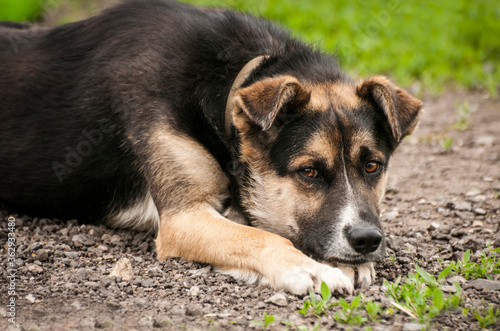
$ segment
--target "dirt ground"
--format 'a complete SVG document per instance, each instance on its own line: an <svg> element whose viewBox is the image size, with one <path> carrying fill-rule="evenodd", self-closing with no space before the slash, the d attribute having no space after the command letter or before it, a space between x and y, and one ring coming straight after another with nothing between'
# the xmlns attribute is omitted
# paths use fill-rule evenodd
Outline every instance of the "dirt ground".
<svg viewBox="0 0 500 331"><path fill-rule="evenodd" d="M212 270L210 266L173 258L161 264L155 258L153 235L78 224L75 220L61 221L14 215L17 250L15 258L15 325L9 322L8 289L12 284L7 277L7 214L0 212L0 253L2 266L0 270L0 330L7 330L137 330L160 329L245 330L251 328L260 329L251 320L262 321L264 312L308 329L318 322L323 329L357 329L339 324L330 315L319 318L313 317L305 318L296 311L302 307L305 298L242 283ZM384 278L391 281L414 270L415 263L435 274L444 268L445 262L461 257L466 249L476 252L485 249L487 242L500 247L500 99L494 100L479 92L450 92L434 98L427 98L419 128L413 136L405 140L392 160L386 197L383 203L382 218L387 237L387 257L377 268L376 284L362 291L366 298L381 302L384 307L391 306L381 287ZM465 305L472 308L490 304L500 308L500 278L489 284L490 288L480 283L458 278L464 291ZM473 330L479 328L476 320L469 313L466 317L460 311L447 313L434 319L433 329ZM374 330L416 330L420 329L407 314L394 308L394 316L384 316L380 322L362 325L361 330L369 326ZM128 258L132 273L111 274L113 268ZM275 322L269 326L274 329L287 330L286 326ZM465 131L457 130L457 124ZM499 324L492 329L500 330ZM459 117L458 108L463 110Z"/></svg>

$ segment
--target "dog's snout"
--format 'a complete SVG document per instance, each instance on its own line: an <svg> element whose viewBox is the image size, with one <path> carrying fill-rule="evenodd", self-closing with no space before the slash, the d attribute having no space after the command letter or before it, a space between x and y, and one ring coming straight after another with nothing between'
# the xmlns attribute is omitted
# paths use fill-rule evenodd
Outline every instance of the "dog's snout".
<svg viewBox="0 0 500 331"><path fill-rule="evenodd" d="M346 234L348 242L353 249L357 252L361 254L367 254L373 252L377 250L382 240L382 235L380 231L375 228L355 227L348 230Z"/></svg>

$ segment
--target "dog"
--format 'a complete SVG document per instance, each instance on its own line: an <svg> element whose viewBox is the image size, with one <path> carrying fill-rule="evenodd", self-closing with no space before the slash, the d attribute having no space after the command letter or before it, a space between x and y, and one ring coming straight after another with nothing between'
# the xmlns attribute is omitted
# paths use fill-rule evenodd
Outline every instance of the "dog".
<svg viewBox="0 0 500 331"><path fill-rule="evenodd" d="M322 282L338 293L352 293L354 286L374 283L374 264L385 256L385 238L378 214L385 189L389 159L403 138L414 131L423 104L381 75L356 82L345 75L333 56L291 37L288 31L266 20L230 10L200 8L174 1L151 0L126 2L89 19L52 28L43 28L20 23L2 22L0 26L0 198L4 208L45 217L74 218L87 223L104 222L112 226L157 232L156 246L157 258L180 257L210 264L235 278L298 294L319 290Z"/></svg>

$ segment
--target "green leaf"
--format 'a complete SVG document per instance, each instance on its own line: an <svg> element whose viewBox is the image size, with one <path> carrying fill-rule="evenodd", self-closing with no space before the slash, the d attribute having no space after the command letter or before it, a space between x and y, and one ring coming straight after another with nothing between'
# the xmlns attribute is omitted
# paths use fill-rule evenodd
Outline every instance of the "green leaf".
<svg viewBox="0 0 500 331"><path fill-rule="evenodd" d="M352 309L351 308L351 306L344 300L346 299L340 298L339 301L340 304L344 310Z"/></svg>
<svg viewBox="0 0 500 331"><path fill-rule="evenodd" d="M468 263L470 259L470 250L467 250L464 255L463 259L462 259L464 263Z"/></svg>
<svg viewBox="0 0 500 331"><path fill-rule="evenodd" d="M356 296L353 300L352 299L351 305L353 308L357 308L361 302L361 295Z"/></svg>
<svg viewBox="0 0 500 331"><path fill-rule="evenodd" d="M331 299L332 295L328 287L325 282L322 282L321 287L321 295L324 301L327 302Z"/></svg>
<svg viewBox="0 0 500 331"><path fill-rule="evenodd" d="M452 271L452 267L451 265L447 265L449 266L445 268L438 276L438 281L440 281L448 276Z"/></svg>
<svg viewBox="0 0 500 331"><path fill-rule="evenodd" d="M444 306L444 297L443 293L440 289L436 288L434 291L432 301L434 306L435 306L441 310Z"/></svg>
<svg viewBox="0 0 500 331"><path fill-rule="evenodd" d="M415 265L415 268L417 272L424 280L427 284L433 287L437 287L438 284L437 283L433 276L417 265Z"/></svg>

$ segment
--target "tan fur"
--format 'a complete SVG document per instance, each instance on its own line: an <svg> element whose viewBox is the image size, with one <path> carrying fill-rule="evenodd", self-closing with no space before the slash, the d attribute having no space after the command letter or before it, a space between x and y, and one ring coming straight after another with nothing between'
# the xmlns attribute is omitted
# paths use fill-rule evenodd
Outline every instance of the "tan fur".
<svg viewBox="0 0 500 331"><path fill-rule="evenodd" d="M191 138L166 128L154 130L149 142L152 147L152 161L148 170L152 172L154 181L151 185L158 189L156 197L164 200L155 202L160 205L160 216L163 211L161 205L168 201L168 205L180 207L195 203L208 202L219 210L222 210L222 201L228 197L228 190L229 180L211 154L202 146ZM164 196L161 192L169 193ZM187 182L189 186L182 185Z"/></svg>
<svg viewBox="0 0 500 331"><path fill-rule="evenodd" d="M356 86L345 83L321 83L323 84L305 85L306 90L310 93L311 97L308 106L309 109L322 112L328 111L330 107L334 107L338 109L344 108L345 109L355 109L359 104L361 100L356 93Z"/></svg>
<svg viewBox="0 0 500 331"><path fill-rule="evenodd" d="M264 278L262 283L270 285L277 289L285 289L298 294L314 286L318 289L322 280L330 283L332 288L345 289L352 292L352 283L337 269L323 265L307 257L293 246L290 241L280 236L268 232L234 223L224 218L211 206L207 204L201 204L196 207L174 215L162 215L162 221L156 241L157 253L160 260L170 257L184 257L188 259L209 263L226 270L231 274L255 275L256 273Z"/></svg>

